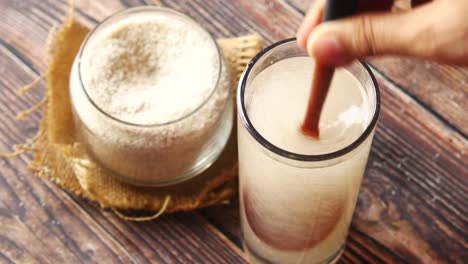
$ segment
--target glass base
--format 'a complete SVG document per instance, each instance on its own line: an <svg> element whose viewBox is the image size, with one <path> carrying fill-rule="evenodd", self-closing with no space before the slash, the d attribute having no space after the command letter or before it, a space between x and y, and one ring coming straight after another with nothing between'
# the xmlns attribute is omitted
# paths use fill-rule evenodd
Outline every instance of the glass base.
<svg viewBox="0 0 468 264"><path fill-rule="evenodd" d="M279 262L275 262L274 260L270 260L266 257L263 257L258 254L250 247L244 241L243 245L244 251L247 253L248 257L249 263L254 264L279 264ZM340 258L344 250L345 246L344 243L336 252L326 259L315 262L317 264L333 264L337 262ZM295 262L297 261L293 262L299 264L304 262ZM306 263L309 264L311 263Z"/></svg>

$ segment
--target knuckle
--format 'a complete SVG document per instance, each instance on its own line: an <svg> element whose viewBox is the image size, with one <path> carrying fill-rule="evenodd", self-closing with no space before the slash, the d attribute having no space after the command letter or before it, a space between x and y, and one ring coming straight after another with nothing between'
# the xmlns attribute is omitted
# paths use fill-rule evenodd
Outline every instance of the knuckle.
<svg viewBox="0 0 468 264"><path fill-rule="evenodd" d="M378 50L376 35L375 28L372 17L367 15L364 15L359 18L357 27L357 36L356 41L359 43L355 43L357 49L363 54L372 56L377 54Z"/></svg>

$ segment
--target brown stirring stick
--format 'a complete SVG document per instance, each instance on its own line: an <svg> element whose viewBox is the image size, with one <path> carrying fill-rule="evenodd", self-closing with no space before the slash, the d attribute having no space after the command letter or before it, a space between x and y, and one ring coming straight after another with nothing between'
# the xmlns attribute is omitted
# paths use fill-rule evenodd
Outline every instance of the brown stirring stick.
<svg viewBox="0 0 468 264"><path fill-rule="evenodd" d="M334 73L334 67L332 67L316 64L313 75L308 104L305 117L303 122L300 128L303 134L317 139L319 138L319 123L320 117L324 102L326 98Z"/></svg>
<svg viewBox="0 0 468 264"><path fill-rule="evenodd" d="M305 117L301 125L300 130L304 135L318 139L320 134L319 127L319 123L322 110L334 74L335 68L332 66L328 66L317 61L314 70L313 79L310 92L308 105ZM325 6L324 13L322 21L327 21L341 18L352 15L357 9L358 5L357 0L328 0Z"/></svg>

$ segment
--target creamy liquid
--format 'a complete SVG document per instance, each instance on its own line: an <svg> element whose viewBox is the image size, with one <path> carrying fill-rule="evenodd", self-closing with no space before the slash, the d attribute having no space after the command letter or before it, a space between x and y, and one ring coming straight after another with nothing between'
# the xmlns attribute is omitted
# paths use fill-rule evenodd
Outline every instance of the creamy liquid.
<svg viewBox="0 0 468 264"><path fill-rule="evenodd" d="M251 84L252 95L247 107L248 115L256 130L269 141L280 148L299 154L322 154L338 150L348 145L358 138L369 122L368 104L363 93L363 89L357 79L344 69L337 69L334 76L323 110L319 124L321 135L319 140L315 140L301 134L299 128L307 108L309 92L314 62L310 57L296 57L279 62L266 69L256 77Z"/></svg>
<svg viewBox="0 0 468 264"><path fill-rule="evenodd" d="M316 168L303 168L285 164L254 141L243 126L239 126L239 138L241 213L244 241L253 263L262 259L277 263L316 263L324 261L338 252L344 244L366 163L372 137L370 137L354 151L337 161L321 163ZM333 152L348 146L362 134L369 122L369 104L364 93L364 89L355 77L343 69L337 69L324 106L320 123L321 136L318 140L305 136L300 132L299 128L305 112L313 69L313 60L308 57L296 57L277 62L260 73L250 84L246 98L247 113L254 127L263 137L276 146L293 153L314 155Z"/></svg>

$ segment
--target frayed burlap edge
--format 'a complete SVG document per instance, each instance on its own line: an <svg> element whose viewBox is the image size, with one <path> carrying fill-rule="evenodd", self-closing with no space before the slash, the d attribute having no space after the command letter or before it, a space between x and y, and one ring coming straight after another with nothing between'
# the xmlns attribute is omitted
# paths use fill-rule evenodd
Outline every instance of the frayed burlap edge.
<svg viewBox="0 0 468 264"><path fill-rule="evenodd" d="M0 157L9 158L28 152L33 153L34 158L28 166L36 176L51 180L65 189L85 198L98 203L102 207L117 210L140 210L159 211L154 216L139 218L128 217L116 211L117 215L128 220L151 220L163 213L192 210L217 204L228 203L237 192L237 145L234 128L227 146L218 161L205 172L191 180L177 185L161 188L145 188L133 186L120 182L94 162L87 154L83 146L76 138L72 116L68 91L69 74L73 60L89 29L74 20L72 13L59 28L51 30L48 43L49 66L45 75L27 86L20 89L17 94L22 94L31 89L43 79L47 81L47 95L41 102L32 108L19 114L17 118L21 118L47 104L44 110L38 133L36 137L26 144L15 146L15 152L11 154L0 154ZM257 36L245 36L245 37L217 40L231 71L231 77L234 92L239 77L251 58L261 50L262 44L261 38Z"/></svg>

